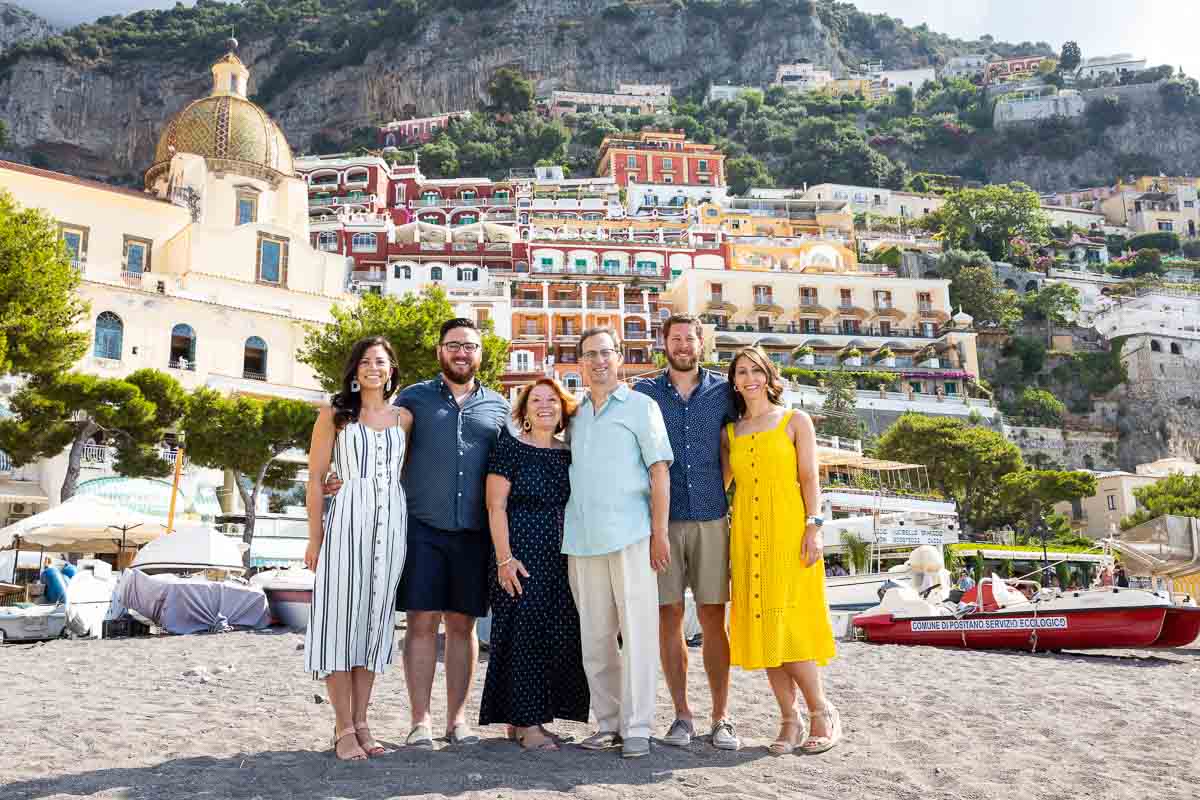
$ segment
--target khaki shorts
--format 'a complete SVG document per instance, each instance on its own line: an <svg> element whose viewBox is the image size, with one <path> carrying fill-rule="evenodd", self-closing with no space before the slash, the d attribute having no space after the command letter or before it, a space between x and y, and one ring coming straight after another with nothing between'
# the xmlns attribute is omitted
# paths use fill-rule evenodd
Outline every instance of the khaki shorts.
<svg viewBox="0 0 1200 800"><path fill-rule="evenodd" d="M708 521L673 521L669 523L670 564L666 570L658 574L659 605L683 604L685 587L690 586L697 605L725 604L730 599L729 540L730 536L728 518Z"/></svg>

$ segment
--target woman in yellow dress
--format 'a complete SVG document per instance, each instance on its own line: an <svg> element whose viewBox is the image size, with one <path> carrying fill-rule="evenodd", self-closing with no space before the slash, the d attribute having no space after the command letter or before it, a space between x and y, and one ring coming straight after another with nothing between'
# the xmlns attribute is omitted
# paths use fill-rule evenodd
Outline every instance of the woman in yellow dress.
<svg viewBox="0 0 1200 800"><path fill-rule="evenodd" d="M730 624L731 663L745 669L764 669L781 710L782 723L778 739L768 747L772 754L825 752L837 744L841 736L840 716L823 692L820 669L836 655L825 595L820 516L808 516L807 508L820 513L815 431L807 414L782 407L783 386L778 369L759 347L745 347L734 357L728 372L738 419L723 431L721 449L726 484L734 483L730 553L732 590ZM797 688L807 704L809 721L807 737L801 742L801 722L797 709Z"/></svg>

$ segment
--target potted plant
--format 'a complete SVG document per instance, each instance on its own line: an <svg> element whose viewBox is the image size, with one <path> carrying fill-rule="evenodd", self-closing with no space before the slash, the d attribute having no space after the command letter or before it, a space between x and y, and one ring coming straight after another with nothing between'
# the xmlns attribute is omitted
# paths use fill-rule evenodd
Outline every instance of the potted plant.
<svg viewBox="0 0 1200 800"><path fill-rule="evenodd" d="M815 353L812 347L806 344L796 347L791 353L793 360L810 367L815 364Z"/></svg>
<svg viewBox="0 0 1200 800"><path fill-rule="evenodd" d="M917 354L916 359L919 366L927 368L940 368L940 361L935 350L927 347L923 349Z"/></svg>
<svg viewBox="0 0 1200 800"><path fill-rule="evenodd" d="M862 366L862 356L861 351L856 348L850 348L850 349L842 352L841 354L842 364L849 366Z"/></svg>
<svg viewBox="0 0 1200 800"><path fill-rule="evenodd" d="M894 352L888 346L883 346L874 353L874 359L876 363L888 367L895 367L896 361Z"/></svg>

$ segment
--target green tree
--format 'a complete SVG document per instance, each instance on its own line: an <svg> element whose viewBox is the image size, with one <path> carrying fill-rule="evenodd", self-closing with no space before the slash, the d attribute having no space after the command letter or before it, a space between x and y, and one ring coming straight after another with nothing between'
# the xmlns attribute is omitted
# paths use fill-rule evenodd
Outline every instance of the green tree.
<svg viewBox="0 0 1200 800"><path fill-rule="evenodd" d="M765 188L775 186L774 180L763 162L751 155L745 155L730 159L725 165L727 178L730 190L734 195L743 195L752 187Z"/></svg>
<svg viewBox="0 0 1200 800"><path fill-rule="evenodd" d="M0 189L0 374L35 374L54 375L70 368L86 352L89 336L79 331L78 326L88 313L88 304L75 293L80 281L80 273L72 266L68 252L54 220L40 210L21 207L8 192Z"/></svg>
<svg viewBox="0 0 1200 800"><path fill-rule="evenodd" d="M816 425L816 432L823 436L835 436L859 441L864 438L865 427L856 414L856 391L854 379L849 375L838 372L828 372L826 379L825 392L826 394L821 413L822 420Z"/></svg>
<svg viewBox="0 0 1200 800"><path fill-rule="evenodd" d="M9 144L9 130L7 124L4 120L0 120L0 150L4 150L8 148Z"/></svg>
<svg viewBox="0 0 1200 800"><path fill-rule="evenodd" d="M245 396L228 397L203 386L191 394L183 423L187 453L192 462L201 466L232 472L245 509L244 543L250 545L253 541L259 498L264 487L284 489L293 481L304 463L298 460L280 458L289 451L307 451L318 410L312 405L302 401L277 398L266 400ZM250 548L243 557L248 567Z"/></svg>
<svg viewBox="0 0 1200 800"><path fill-rule="evenodd" d="M1004 288L998 283L993 268L989 266L968 266L960 268L950 284L950 300L952 307L959 308L972 316L977 327L990 328L1010 328L1020 321L1022 314L1019 300L1015 292Z"/></svg>
<svg viewBox="0 0 1200 800"><path fill-rule="evenodd" d="M1058 68L1061 72L1068 73L1074 73L1080 65L1082 58L1081 50L1078 44L1074 41L1068 41L1063 44L1058 62Z"/></svg>
<svg viewBox="0 0 1200 800"><path fill-rule="evenodd" d="M1163 264L1161 252L1157 249L1150 248L1137 251L1134 257L1124 269L1124 276L1134 278L1149 275L1162 276L1166 274L1166 269Z"/></svg>
<svg viewBox="0 0 1200 800"><path fill-rule="evenodd" d="M308 326L305 340L297 355L298 360L312 367L325 390L332 393L340 390L344 365L355 342L367 336L380 335L388 339L397 355L400 386L405 386L435 377L440 371L436 350L441 324L456 315L443 290L433 286L420 294L400 297L366 294L358 305L348 308L337 306L332 310L333 322L324 326ZM504 370L509 342L491 332L491 324L485 324L483 339L483 360L477 376L481 382L493 388L500 388L499 377Z"/></svg>
<svg viewBox="0 0 1200 800"><path fill-rule="evenodd" d="M418 150L419 158L418 162L423 172L435 177L457 177L460 170L459 153L457 145L450 139L441 135L438 139L425 144Z"/></svg>
<svg viewBox="0 0 1200 800"><path fill-rule="evenodd" d="M1065 471L1028 469L1004 475L1001 479L1001 501L1007 513L1018 522L1026 535L1033 535L1041 524L1046 524L1055 504L1063 502L1071 502L1094 495L1096 491L1096 479L1094 474L1084 471Z"/></svg>
<svg viewBox="0 0 1200 800"><path fill-rule="evenodd" d="M503 113L518 113L532 110L534 102L534 88L532 82L526 78L520 70L514 67L502 67L495 72L487 85L487 93L491 100L491 110Z"/></svg>
<svg viewBox="0 0 1200 800"><path fill-rule="evenodd" d="M1002 260L1007 256L1011 240L1020 239L1035 245L1046 241L1049 230L1049 218L1041 211L1039 195L1021 182L974 188L964 188L950 193L942 207L918 220L918 225L937 234L947 249L953 248L985 251L992 259Z"/></svg>
<svg viewBox="0 0 1200 800"><path fill-rule="evenodd" d="M893 96L892 101L894 106L895 114L900 117L907 117L912 115L915 108L913 91L911 87L907 86L899 86Z"/></svg>
<svg viewBox="0 0 1200 800"><path fill-rule="evenodd" d="M10 400L13 416L0 420L0 448L9 454L14 464L21 465L58 455L69 447L67 470L60 491L60 500L64 501L75 495L85 446L97 439L115 448L114 471L132 477L167 475L172 465L160 457L158 449L165 433L177 423L186 410L186 393L174 378L157 370L143 368L122 379L106 379L82 373L64 373L54 376L40 376L26 383Z"/></svg>
<svg viewBox="0 0 1200 800"><path fill-rule="evenodd" d="M877 457L925 465L932 486L957 503L960 521L968 531L992 520L1000 507L1000 481L1004 475L1022 469L1024 464L1019 450L1001 434L983 427L973 426L959 419L926 416L914 413L905 413L878 438Z"/></svg>
<svg viewBox="0 0 1200 800"><path fill-rule="evenodd" d="M1066 406L1049 392L1031 387L1025 387L1016 405L1016 415L1023 424L1034 426L1059 428L1062 424L1063 416L1066 411Z"/></svg>
<svg viewBox="0 0 1200 800"><path fill-rule="evenodd" d="M1065 325L1072 320L1082 307L1079 289L1064 283L1046 283L1037 291L1026 294L1022 301L1026 315L1046 321L1047 333L1047 343L1050 344L1054 325Z"/></svg>
<svg viewBox="0 0 1200 800"><path fill-rule="evenodd" d="M1125 530L1163 515L1173 515L1189 517L1200 517L1200 475L1191 476L1175 473L1150 485L1134 489L1134 495L1139 506L1135 512L1121 521L1121 529Z"/></svg>

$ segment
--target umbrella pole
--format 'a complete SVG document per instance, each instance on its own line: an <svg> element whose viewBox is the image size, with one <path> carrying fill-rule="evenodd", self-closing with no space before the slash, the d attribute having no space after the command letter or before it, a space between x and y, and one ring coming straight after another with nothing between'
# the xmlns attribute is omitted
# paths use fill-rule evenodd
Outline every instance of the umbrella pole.
<svg viewBox="0 0 1200 800"><path fill-rule="evenodd" d="M15 585L17 584L17 571L19 562L20 550L20 536L14 536L14 546L15 548L11 582Z"/></svg>
<svg viewBox="0 0 1200 800"><path fill-rule="evenodd" d="M178 496L184 457L184 451L182 445L176 449L176 454L174 468L174 474L171 497L169 507L166 533L169 534L173 532L173 526L175 515L177 496Z"/></svg>

